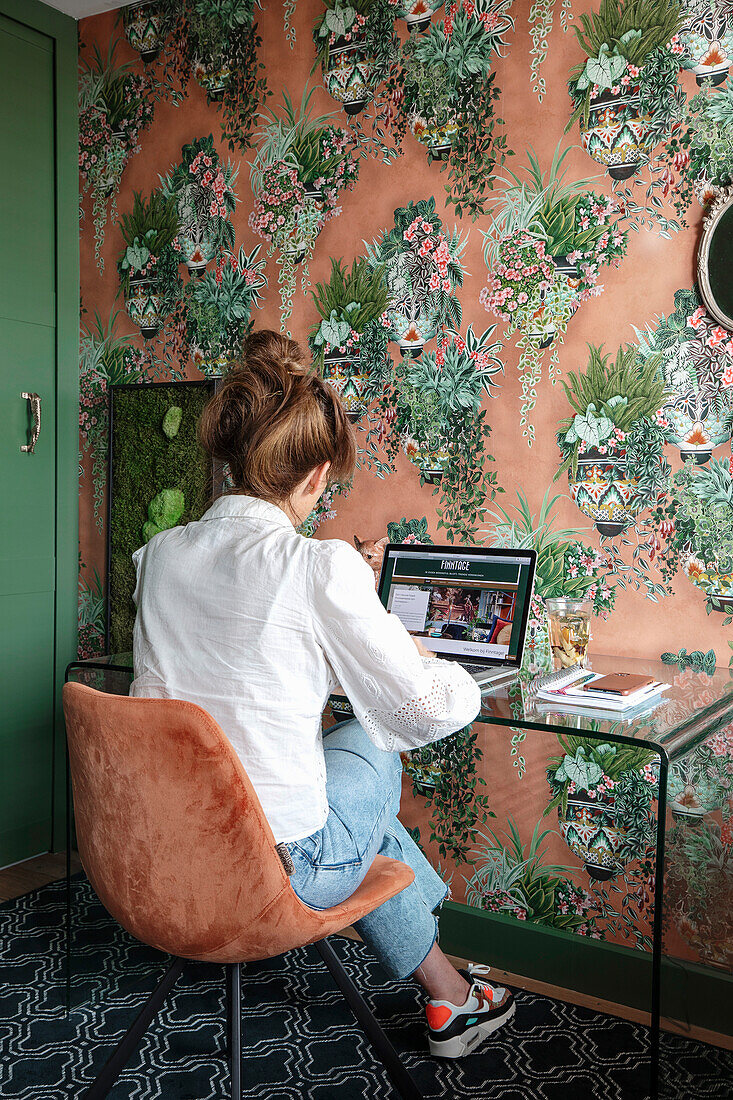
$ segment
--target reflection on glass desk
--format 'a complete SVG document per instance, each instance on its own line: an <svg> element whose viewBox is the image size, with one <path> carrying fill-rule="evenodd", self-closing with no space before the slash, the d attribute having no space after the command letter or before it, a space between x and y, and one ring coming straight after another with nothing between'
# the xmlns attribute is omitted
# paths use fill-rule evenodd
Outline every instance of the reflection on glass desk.
<svg viewBox="0 0 733 1100"><path fill-rule="evenodd" d="M594 715L537 701L530 684L519 680L483 693L481 713L467 730L404 756L405 780L401 816L442 874L451 880L452 900L441 913L441 943L454 953L532 977L534 965L541 980L650 1012L652 1095L656 1095L662 970L664 974L664 1015L714 1031L725 1030L733 982L733 673L722 667L711 674L662 662L593 656L593 671L642 673L671 686L643 712ZM70 665L69 677L103 691L127 693L132 673L129 653ZM336 719L350 716L348 700L332 695L329 708ZM662 964L662 949L672 962Z"/></svg>

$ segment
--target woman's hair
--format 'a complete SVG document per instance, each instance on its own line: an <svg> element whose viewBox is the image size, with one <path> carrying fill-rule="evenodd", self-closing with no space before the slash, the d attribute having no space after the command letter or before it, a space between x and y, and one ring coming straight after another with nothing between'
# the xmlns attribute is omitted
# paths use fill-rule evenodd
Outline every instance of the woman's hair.
<svg viewBox="0 0 733 1100"><path fill-rule="evenodd" d="M239 362L227 376L204 410L199 423L199 438L204 449L216 459L227 464L237 491L269 501L285 501L311 470L325 462L330 462L329 482L345 481L351 477L355 465L356 449L353 431L340 400L332 388L305 364L302 350L295 341L270 330L253 333L246 342Z"/></svg>

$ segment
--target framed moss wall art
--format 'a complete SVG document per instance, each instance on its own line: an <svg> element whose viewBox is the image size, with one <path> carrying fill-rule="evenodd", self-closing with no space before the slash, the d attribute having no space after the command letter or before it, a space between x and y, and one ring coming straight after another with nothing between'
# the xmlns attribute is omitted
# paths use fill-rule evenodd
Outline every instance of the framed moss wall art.
<svg viewBox="0 0 733 1100"><path fill-rule="evenodd" d="M223 481L221 467L214 466L197 441L197 424L204 407L215 391L216 380L110 386L110 431L107 559L108 563L107 651L119 653L131 650L135 611L132 598L136 576L131 554L160 531L200 518L213 498L221 491Z"/></svg>
<svg viewBox="0 0 733 1100"><path fill-rule="evenodd" d="M733 187L729 187L720 190L706 217L698 253L698 276L701 296L706 307L715 319L728 330L733 329L733 282L731 275L733 268Z"/></svg>

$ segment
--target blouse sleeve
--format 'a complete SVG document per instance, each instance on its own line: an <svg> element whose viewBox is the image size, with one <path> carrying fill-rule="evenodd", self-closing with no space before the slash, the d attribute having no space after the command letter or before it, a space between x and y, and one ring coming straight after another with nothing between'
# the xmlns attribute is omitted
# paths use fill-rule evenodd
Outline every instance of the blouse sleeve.
<svg viewBox="0 0 733 1100"><path fill-rule="evenodd" d="M462 728L476 717L481 705L481 692L475 680L458 664L434 658L421 658L410 636L398 617L385 610L374 588L373 572L359 554L345 542L333 540L321 543L312 566L312 598L316 637L366 733L380 747L388 751L410 750L442 738Z"/></svg>

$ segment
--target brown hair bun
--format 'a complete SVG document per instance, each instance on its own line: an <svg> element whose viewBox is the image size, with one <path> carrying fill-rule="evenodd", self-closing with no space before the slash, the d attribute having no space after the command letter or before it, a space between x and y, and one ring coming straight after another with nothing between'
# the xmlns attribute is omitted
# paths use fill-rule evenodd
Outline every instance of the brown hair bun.
<svg viewBox="0 0 733 1100"><path fill-rule="evenodd" d="M351 477L355 464L356 448L353 431L337 394L314 372L306 366L302 350L294 340L270 330L261 330L249 336L240 359L205 408L199 424L199 438L204 449L216 459L228 464L236 491L274 502L284 501L314 468L330 461L329 481L344 481Z"/></svg>

